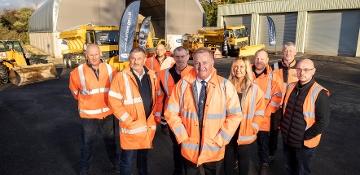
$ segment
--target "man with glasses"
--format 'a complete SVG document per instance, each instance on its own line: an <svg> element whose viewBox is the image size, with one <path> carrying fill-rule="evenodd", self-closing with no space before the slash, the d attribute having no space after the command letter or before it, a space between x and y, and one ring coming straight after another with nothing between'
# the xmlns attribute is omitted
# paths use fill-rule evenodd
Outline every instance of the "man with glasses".
<svg viewBox="0 0 360 175"><path fill-rule="evenodd" d="M299 81L294 83L289 84L285 96L283 108L283 117L280 124L280 128L282 135L284 146L284 151L287 171L289 175L307 175L311 173L310 169L310 165L314 152L320 141L321 135L328 124L330 112L329 107L329 91L320 85L315 81L314 76L316 69L313 62L309 59L305 59L298 62L295 67Z"/></svg>

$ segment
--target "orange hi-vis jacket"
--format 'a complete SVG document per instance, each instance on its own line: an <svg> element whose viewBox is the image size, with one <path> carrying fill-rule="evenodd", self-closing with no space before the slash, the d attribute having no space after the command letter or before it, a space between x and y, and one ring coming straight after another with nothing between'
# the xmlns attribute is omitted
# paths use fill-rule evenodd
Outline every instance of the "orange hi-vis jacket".
<svg viewBox="0 0 360 175"><path fill-rule="evenodd" d="M280 87L282 93L282 97L284 97L287 90L288 84L298 81L296 69L292 68L291 67L288 71L288 75L287 82L283 79L285 78L283 74L283 70L279 68L279 62L275 62L273 66L274 66L273 73L275 82L276 81L277 81ZM283 101L281 101L281 105L282 103ZM283 98L281 99L283 100Z"/></svg>
<svg viewBox="0 0 360 175"><path fill-rule="evenodd" d="M173 66L175 62L174 58L166 56L165 60L160 64L159 60L155 57L157 56L155 55L152 56L147 58L145 62L145 66L149 69L155 71L157 73L161 71L162 70L169 68Z"/></svg>
<svg viewBox="0 0 360 175"><path fill-rule="evenodd" d="M305 98L303 106L303 113L304 119L306 123L306 127L305 130L306 130L312 126L316 121L315 120L315 106L316 100L319 94L324 89L327 93L327 95L330 95L330 92L316 82L315 82L309 90L308 94ZM308 140L304 140L304 145L309 148L313 148L317 146L320 142L321 136L321 134L318 134L318 135ZM286 107L288 100L289 96L296 86L297 82L289 84L284 101L283 113L285 113Z"/></svg>
<svg viewBox="0 0 360 175"><path fill-rule="evenodd" d="M160 86L164 88L158 88L157 96L156 101L157 99L156 106L155 117L161 118L162 121L159 122L163 125L164 125L168 124L164 121L165 119L163 113L166 108L170 96L172 91L175 86L175 83L173 77L172 78L170 71L169 72L170 68L165 69L159 72L158 77L160 81ZM181 71L181 77L185 77L187 75L192 71L193 75L195 72L192 66L188 65L185 69Z"/></svg>
<svg viewBox="0 0 360 175"><path fill-rule="evenodd" d="M174 88L168 102L167 108L165 111L165 118L169 126L174 133L178 142L181 143L181 152L183 157L199 166L204 163L218 161L224 159L225 145L229 143L236 130L237 129L242 118L242 115L239 100L235 88L230 81L217 75L215 70L212 74L210 79L207 83L206 92L206 100L204 108L203 127L199 129L199 120L197 114L197 102L198 100L196 86L196 76L191 74L186 76L179 81Z"/></svg>
<svg viewBox="0 0 360 175"><path fill-rule="evenodd" d="M129 150L146 149L152 148L152 141L154 137L156 128L156 124L153 113L147 118L145 112L142 99L139 90L137 82L135 77L129 68L128 68L119 73L115 76L110 88L109 95L109 102L115 116L119 119L120 125L120 140L121 148L125 150ZM146 73L149 75L151 82L152 94L153 108L154 110L156 94L156 89L158 86L158 81L154 72L150 70Z"/></svg>
<svg viewBox="0 0 360 175"><path fill-rule="evenodd" d="M269 65L265 66L266 71L267 72L262 74L256 78L255 73L254 74L254 81L260 88L265 94L264 95L265 103L266 109L265 107L264 119L262 123L260 125L260 131L270 131L270 118L271 114L277 111L280 107L282 99L282 93L279 85L277 81L275 81L273 77L273 73Z"/></svg>
<svg viewBox="0 0 360 175"><path fill-rule="evenodd" d="M81 118L96 119L102 119L113 113L109 107L108 102L108 94L113 75L115 75L115 70L109 65L105 63L101 63L99 66L99 77L97 78L94 72L91 67L86 64L81 64L70 73L69 89L70 89L74 97L74 98L78 100L78 107L79 113Z"/></svg>
<svg viewBox="0 0 360 175"><path fill-rule="evenodd" d="M237 141L238 145L244 145L253 143L256 140L257 136L257 132L259 131L259 127L263 121L264 119L264 114L265 106L264 97L263 99L264 94L260 88L259 87L259 86L254 83L252 83L252 85L248 88L247 92L243 94L243 96L241 100L241 105L242 111L244 118L241 122L240 124L239 133Z"/></svg>

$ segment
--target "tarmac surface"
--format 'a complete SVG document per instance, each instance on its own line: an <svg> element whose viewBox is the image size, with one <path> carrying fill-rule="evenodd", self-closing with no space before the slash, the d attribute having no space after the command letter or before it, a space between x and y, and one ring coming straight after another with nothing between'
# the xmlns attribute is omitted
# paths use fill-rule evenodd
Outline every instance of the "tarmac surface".
<svg viewBox="0 0 360 175"><path fill-rule="evenodd" d="M68 82L69 70L64 70L60 79L19 87L8 84L0 88L0 175L73 175L78 174L79 169L80 145L80 123L77 111L77 105L68 88ZM360 63L359 58L333 58L321 56L311 56L315 61L317 69L316 80L331 91L331 115L330 124L323 135L321 143L317 149L312 168L314 175L351 175L360 174ZM169 137L158 129L154 142L154 148L149 153L149 175L171 175L173 167L171 142ZM102 142L100 138L94 149L95 153L91 170L91 174L109 174L110 165ZM280 147L277 153L276 158L271 165L271 174L278 175L286 174L283 165L283 156L281 148L281 142L278 143ZM225 58L216 60L216 66L219 74L227 77L232 59ZM250 174L257 174L257 162L256 143L253 147L252 166Z"/></svg>

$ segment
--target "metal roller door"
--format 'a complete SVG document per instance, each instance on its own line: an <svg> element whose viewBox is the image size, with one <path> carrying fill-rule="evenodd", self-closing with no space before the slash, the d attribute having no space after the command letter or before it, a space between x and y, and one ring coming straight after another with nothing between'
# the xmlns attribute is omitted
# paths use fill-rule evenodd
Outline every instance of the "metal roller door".
<svg viewBox="0 0 360 175"><path fill-rule="evenodd" d="M259 40L261 44L265 44L266 48L273 51L276 49L276 51L280 51L282 48L283 43L290 42L294 42L295 44L296 38L297 17L297 13L286 13L282 14L278 14L260 15L260 19L259 34L260 35ZM269 46L268 33L268 24L267 17L265 16L270 16L273 20L275 24L276 34L276 47L274 46Z"/></svg>
<svg viewBox="0 0 360 175"><path fill-rule="evenodd" d="M332 55L355 56L356 52L360 23L360 10L350 10L346 11L339 11L317 12L312 12L308 14L308 19L306 35L305 48L305 52L316 54L327 55Z"/></svg>
<svg viewBox="0 0 360 175"><path fill-rule="evenodd" d="M239 25L243 25L247 27L250 34L251 28L251 15L241 15L239 16L224 16L224 20L226 23L226 25L231 26Z"/></svg>

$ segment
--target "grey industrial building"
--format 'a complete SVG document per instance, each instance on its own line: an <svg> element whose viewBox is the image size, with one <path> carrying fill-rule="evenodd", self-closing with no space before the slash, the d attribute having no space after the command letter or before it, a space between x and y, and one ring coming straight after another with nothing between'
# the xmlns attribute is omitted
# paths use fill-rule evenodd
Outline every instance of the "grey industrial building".
<svg viewBox="0 0 360 175"><path fill-rule="evenodd" d="M244 3L221 5L218 8L218 26L222 26L224 20L228 26L243 24L249 28L251 32L250 40L251 44L258 44L262 43L266 45L267 49L281 51L282 43L290 41L296 43L298 52L325 55L332 55L353 56L360 57L360 37L359 33L360 23L360 0L267 0L265 1L257 1ZM276 46L269 46L268 37L268 26L266 16L272 17L274 21L276 30Z"/></svg>

